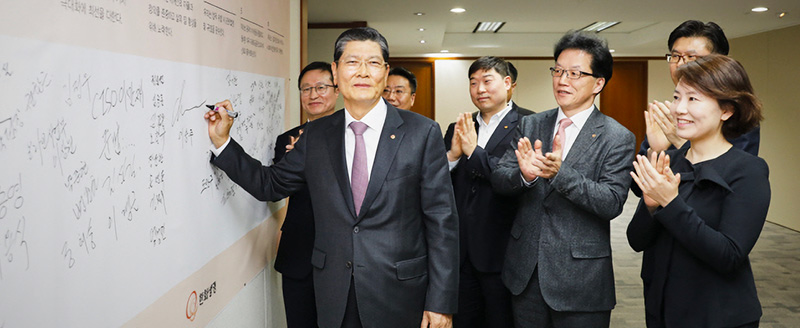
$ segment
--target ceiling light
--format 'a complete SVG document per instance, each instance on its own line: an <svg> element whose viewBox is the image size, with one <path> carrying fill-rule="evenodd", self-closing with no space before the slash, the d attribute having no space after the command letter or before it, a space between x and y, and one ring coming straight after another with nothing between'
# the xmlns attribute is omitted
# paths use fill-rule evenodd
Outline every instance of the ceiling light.
<svg viewBox="0 0 800 328"><path fill-rule="evenodd" d="M611 53L614 53L615 51L615 49L609 49L610 54Z"/></svg>
<svg viewBox="0 0 800 328"><path fill-rule="evenodd" d="M425 13L421 12L415 12L414 15L419 16L425 15Z"/></svg>
<svg viewBox="0 0 800 328"><path fill-rule="evenodd" d="M458 7L454 8L453 7L450 11L450 12L455 13L462 13L466 11L466 9Z"/></svg>
<svg viewBox="0 0 800 328"><path fill-rule="evenodd" d="M421 32L426 30L424 28L421 28L417 29Z"/></svg>
<svg viewBox="0 0 800 328"><path fill-rule="evenodd" d="M782 18L786 16L786 12L780 12L782 13L778 14L778 18Z"/></svg>
<svg viewBox="0 0 800 328"><path fill-rule="evenodd" d="M595 22L581 29L581 31L593 32L597 32L598 33L604 30L614 26L620 23L619 21L611 21L609 22L603 21L599 22Z"/></svg>
<svg viewBox="0 0 800 328"><path fill-rule="evenodd" d="M424 40L420 40L421 45L422 44L426 43L426 41Z"/></svg>
<svg viewBox="0 0 800 328"><path fill-rule="evenodd" d="M449 53L449 50L442 50L439 52L444 53Z"/></svg>
<svg viewBox="0 0 800 328"><path fill-rule="evenodd" d="M486 33L495 33L501 28L504 26L505 22L479 22L474 29L472 33L477 33L481 32Z"/></svg>
<svg viewBox="0 0 800 328"><path fill-rule="evenodd" d="M766 7L754 7L756 8L752 8L751 11L756 12L764 12L768 11L768 8Z"/></svg>

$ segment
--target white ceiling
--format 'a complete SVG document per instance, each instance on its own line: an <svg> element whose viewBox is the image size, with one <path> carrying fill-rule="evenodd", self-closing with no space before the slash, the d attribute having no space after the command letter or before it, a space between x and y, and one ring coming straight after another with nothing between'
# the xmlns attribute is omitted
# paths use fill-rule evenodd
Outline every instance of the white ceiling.
<svg viewBox="0 0 800 328"><path fill-rule="evenodd" d="M666 53L666 41L670 32L682 22L689 19L717 22L730 39L800 24L800 0L678 0L668 1L646 0L569 0L547 1L511 0L478 1L470 0L453 1L449 0L308 0L308 19L310 23L334 23L363 21L383 34L389 42L391 57L444 56L476 56L491 55L511 57L516 56L551 56L554 43L568 30L582 28L596 21L621 21L621 23L599 34L609 41L609 47L615 50L614 56L660 56ZM506 21L498 33L472 34L478 21ZM755 13L749 10L757 6L769 7L769 12ZM455 14L448 11L454 7L466 8L466 13ZM777 18L779 12L788 12L784 18ZM415 16L414 12L425 12L424 16ZM450 54L441 54L440 50L449 50ZM425 39L425 45L418 42Z"/></svg>

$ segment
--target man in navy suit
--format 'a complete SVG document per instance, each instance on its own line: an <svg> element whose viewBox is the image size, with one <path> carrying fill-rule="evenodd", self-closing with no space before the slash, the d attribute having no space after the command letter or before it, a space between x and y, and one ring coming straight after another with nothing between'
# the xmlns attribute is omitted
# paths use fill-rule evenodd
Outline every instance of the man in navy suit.
<svg viewBox="0 0 800 328"><path fill-rule="evenodd" d="M291 195L285 219L281 228L282 232L275 262L275 269L282 274L282 285L284 304L288 328L316 327L317 317L313 285L311 259L314 240L314 218L309 191L305 188ZM301 71L298 81L301 107L309 122L334 113L338 92L333 83L333 76L329 62L311 62ZM306 122L278 136L276 140L273 163L277 163L292 149L302 133Z"/></svg>
<svg viewBox="0 0 800 328"><path fill-rule="evenodd" d="M478 113L462 113L455 123L450 124L445 136L459 218L460 238L460 266L459 309L454 318L455 328L474 327L509 327L513 325L511 310L511 295L501 280L500 274L512 223L516 210L516 198L500 195L493 192L490 179L491 175L501 157L510 148L519 119L533 112L513 108L507 97L512 87L512 81L506 60L492 56L480 58L471 64L468 73L470 84L469 92L473 103L478 109Z"/></svg>
<svg viewBox="0 0 800 328"><path fill-rule="evenodd" d="M346 109L308 123L295 147L277 164L267 167L251 157L228 135L234 120L226 113L233 108L228 100L216 104L225 110L206 112L209 135L215 147L212 163L227 173L229 177L257 199L274 201L285 197L307 185L312 200L316 233L311 257L319 327L450 327L458 296L458 220L441 131L434 121L409 111L399 110L380 98L387 81L389 50L385 38L372 28L354 28L342 33L336 41L332 66L334 81L343 97Z"/></svg>
<svg viewBox="0 0 800 328"><path fill-rule="evenodd" d="M492 174L492 184L496 191L520 197L519 207L511 229L502 275L503 281L512 294L512 306L515 327L609 327L610 313L616 302L610 242L610 220L621 214L632 178L630 174L635 151L635 136L616 121L600 112L594 105L594 100L611 77L613 61L606 43L594 34L570 31L557 42L554 53L555 65L551 69L553 93L560 107L522 118L517 129L517 149L506 153Z"/></svg>

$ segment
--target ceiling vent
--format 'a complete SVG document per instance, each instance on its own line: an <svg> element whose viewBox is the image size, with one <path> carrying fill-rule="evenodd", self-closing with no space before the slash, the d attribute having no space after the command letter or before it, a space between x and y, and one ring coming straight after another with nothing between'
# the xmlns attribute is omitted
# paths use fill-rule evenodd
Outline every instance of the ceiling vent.
<svg viewBox="0 0 800 328"><path fill-rule="evenodd" d="M499 29L500 29L504 26L506 22L479 22L476 26L472 32L473 33L497 33Z"/></svg>
<svg viewBox="0 0 800 328"><path fill-rule="evenodd" d="M595 32L598 33L609 28L614 26L620 23L619 21L612 21L610 22L602 21L600 22L595 22L581 29L581 31L591 32Z"/></svg>

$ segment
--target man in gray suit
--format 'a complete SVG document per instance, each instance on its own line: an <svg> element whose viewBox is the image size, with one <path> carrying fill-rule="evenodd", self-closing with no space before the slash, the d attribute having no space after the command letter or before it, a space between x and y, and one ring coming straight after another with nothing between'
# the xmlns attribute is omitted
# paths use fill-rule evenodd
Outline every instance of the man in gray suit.
<svg viewBox="0 0 800 328"><path fill-rule="evenodd" d="M512 305L516 327L608 327L615 297L610 241L610 221L621 213L630 186L635 143L634 135L616 121L600 112L592 103L612 76L612 57L605 42L593 34L569 32L555 45L555 66L551 68L553 91L559 108L524 117L517 129L517 145L505 154L492 176L492 184L497 192L520 195L520 206L513 224L502 274L503 281L512 293Z"/></svg>
<svg viewBox="0 0 800 328"><path fill-rule="evenodd" d="M336 41L333 64L334 80L344 99L345 109L308 123L301 138L280 162L268 168L250 156L228 135L233 121L225 110L233 110L228 100L218 104L219 110L206 113L209 135L216 148L212 163L226 172L230 178L259 200L279 200L307 185L315 217L315 241L311 259L319 327L451 327L452 314L457 308L459 263L458 222L444 145L439 127L434 121L409 111L399 110L380 98L386 84L388 69L388 46L384 37L372 28L357 28L343 32Z"/></svg>

